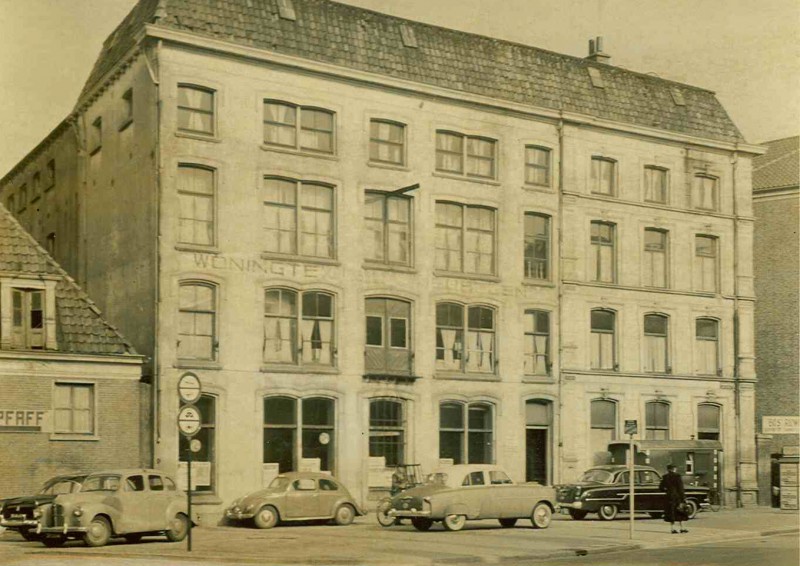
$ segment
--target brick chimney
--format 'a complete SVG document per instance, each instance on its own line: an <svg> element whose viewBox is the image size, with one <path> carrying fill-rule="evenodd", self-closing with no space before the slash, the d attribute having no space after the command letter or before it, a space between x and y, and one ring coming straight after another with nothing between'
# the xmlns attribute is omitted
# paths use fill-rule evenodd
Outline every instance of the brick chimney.
<svg viewBox="0 0 800 566"><path fill-rule="evenodd" d="M596 39L589 39L589 54L585 59L592 61L606 64L610 64L611 56L603 52L603 40L602 36L597 36Z"/></svg>

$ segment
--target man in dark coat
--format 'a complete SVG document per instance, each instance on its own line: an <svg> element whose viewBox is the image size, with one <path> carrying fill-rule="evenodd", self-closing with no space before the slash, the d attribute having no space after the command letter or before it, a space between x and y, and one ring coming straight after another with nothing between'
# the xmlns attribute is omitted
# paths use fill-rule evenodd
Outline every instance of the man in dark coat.
<svg viewBox="0 0 800 566"><path fill-rule="evenodd" d="M672 464L667 465L667 472L662 478L658 490L666 492L664 514L664 520L671 524L671 532L676 535L679 531L675 529L674 523L678 521L681 534L689 531L683 528L682 522L689 519L682 507L685 497L683 482L681 476L675 471L676 467Z"/></svg>

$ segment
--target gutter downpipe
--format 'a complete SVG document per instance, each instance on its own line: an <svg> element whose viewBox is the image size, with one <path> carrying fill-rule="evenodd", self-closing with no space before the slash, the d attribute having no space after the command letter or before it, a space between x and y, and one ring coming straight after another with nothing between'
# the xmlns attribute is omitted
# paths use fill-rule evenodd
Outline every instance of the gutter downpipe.
<svg viewBox="0 0 800 566"><path fill-rule="evenodd" d="M558 382L557 387L559 416L558 425L558 448L559 476L558 482L552 483L563 483L564 479L563 460L563 397L562 393L563 385L562 367L563 357L562 323L563 317L563 253L562 249L563 239L563 224L564 212L563 208L564 168L564 127L563 110L561 110L557 126L558 136L558 157L559 161L558 176L558 270L557 290L558 302Z"/></svg>
<svg viewBox="0 0 800 566"><path fill-rule="evenodd" d="M739 272L738 257L739 253L738 214L737 199L738 201L736 177L738 162L738 151L734 150L731 160L732 174L734 255L733 262L734 290L733 335L734 373L734 397L736 444L736 508L742 508L742 474L741 470L742 460L741 402L741 387L740 380L741 376L740 365L740 353L739 338L740 334L739 323Z"/></svg>

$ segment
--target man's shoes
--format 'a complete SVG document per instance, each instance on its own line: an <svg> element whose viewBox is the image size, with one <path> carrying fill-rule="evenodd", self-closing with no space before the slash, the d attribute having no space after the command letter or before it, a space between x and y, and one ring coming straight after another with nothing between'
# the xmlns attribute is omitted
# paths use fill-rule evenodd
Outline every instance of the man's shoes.
<svg viewBox="0 0 800 566"><path fill-rule="evenodd" d="M673 534L677 534L680 532L676 530L672 530L671 533Z"/></svg>
<svg viewBox="0 0 800 566"><path fill-rule="evenodd" d="M688 530L686 529L682 529L681 528L680 533L688 533Z"/></svg>

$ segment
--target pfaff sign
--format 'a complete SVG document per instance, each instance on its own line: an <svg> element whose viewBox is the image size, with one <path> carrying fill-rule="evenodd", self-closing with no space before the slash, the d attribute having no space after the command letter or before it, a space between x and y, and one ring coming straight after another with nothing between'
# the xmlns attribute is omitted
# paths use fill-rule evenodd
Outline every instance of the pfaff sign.
<svg viewBox="0 0 800 566"><path fill-rule="evenodd" d="M40 432L44 423L46 411L24 410L0 410L0 432Z"/></svg>

